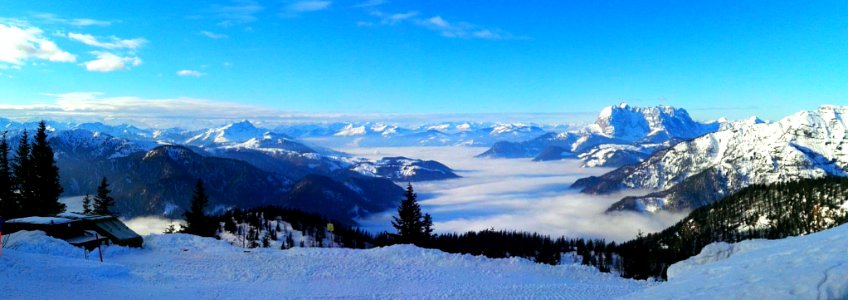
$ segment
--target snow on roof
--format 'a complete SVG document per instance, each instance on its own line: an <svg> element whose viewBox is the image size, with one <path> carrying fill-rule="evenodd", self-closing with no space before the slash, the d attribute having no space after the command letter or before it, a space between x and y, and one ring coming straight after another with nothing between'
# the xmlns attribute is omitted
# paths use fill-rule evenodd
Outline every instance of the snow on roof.
<svg viewBox="0 0 848 300"><path fill-rule="evenodd" d="M122 222L117 219L107 220L108 221L97 222L96 226L104 230L113 235L116 239L121 240L125 240L137 238L141 236L129 228Z"/></svg>
<svg viewBox="0 0 848 300"><path fill-rule="evenodd" d="M31 224L47 225L54 224L65 224L73 222L74 220L66 218L58 217L26 217L22 218L7 220L6 223Z"/></svg>

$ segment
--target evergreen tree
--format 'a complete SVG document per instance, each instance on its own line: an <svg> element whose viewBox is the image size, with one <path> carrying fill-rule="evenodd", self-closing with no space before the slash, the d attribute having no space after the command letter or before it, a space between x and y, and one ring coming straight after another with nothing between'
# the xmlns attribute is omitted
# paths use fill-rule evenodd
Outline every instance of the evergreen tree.
<svg viewBox="0 0 848 300"><path fill-rule="evenodd" d="M433 233L433 226L432 219L429 213L425 213L423 217L423 221L422 222L424 238L429 239L432 237Z"/></svg>
<svg viewBox="0 0 848 300"><path fill-rule="evenodd" d="M89 194L86 194L83 199L82 203L83 207L83 214L91 214L93 213L92 206L92 202L91 198Z"/></svg>
<svg viewBox="0 0 848 300"><path fill-rule="evenodd" d="M21 135L20 141L16 150L14 158L12 160L12 173L14 177L13 185L13 189L16 193L15 197L18 209L18 216L25 217L36 215L34 207L37 205L36 200L33 194L34 186L31 158L30 154L31 150L27 131L24 129Z"/></svg>
<svg viewBox="0 0 848 300"><path fill-rule="evenodd" d="M406 243L419 244L426 240L428 236L424 236L430 231L431 224L426 227L424 222L420 207L417 201L417 195L415 194L412 186L409 183L398 210L398 216L393 216L392 226L397 230L398 238L400 243Z"/></svg>
<svg viewBox="0 0 848 300"><path fill-rule="evenodd" d="M115 205L115 201L110 195L111 191L109 188L109 184L106 178L107 177L103 177L100 184L97 189L97 193L94 198L94 205L92 211L93 214L100 215L114 215L114 212L110 209Z"/></svg>
<svg viewBox="0 0 848 300"><path fill-rule="evenodd" d="M205 215L204 210L209 201L208 197L205 191L204 185L202 180L198 179L192 197L190 210L184 214L187 225L183 230L183 232L202 236L210 236L209 227L210 223L207 216Z"/></svg>
<svg viewBox="0 0 848 300"><path fill-rule="evenodd" d="M10 148L7 139L7 133L4 131L0 140L0 217L7 219L16 217L19 209L16 197L13 191L14 187L14 184L11 172L12 172L9 159Z"/></svg>
<svg viewBox="0 0 848 300"><path fill-rule="evenodd" d="M63 191L59 178L59 170L54 159L54 153L47 140L46 125L42 119L38 126L31 149L30 156L32 167L32 196L36 205L33 209L34 214L43 216L54 215L65 211L66 205L58 201Z"/></svg>

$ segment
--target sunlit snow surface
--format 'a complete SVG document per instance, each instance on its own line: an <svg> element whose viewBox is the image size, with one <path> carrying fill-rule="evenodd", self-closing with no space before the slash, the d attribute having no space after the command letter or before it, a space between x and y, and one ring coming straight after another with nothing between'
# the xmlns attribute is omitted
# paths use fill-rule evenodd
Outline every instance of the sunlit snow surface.
<svg viewBox="0 0 848 300"><path fill-rule="evenodd" d="M282 299L299 298L380 299L440 298L463 299L607 299L625 295L645 288L649 283L624 279L580 265L554 266L538 264L522 259L497 259L451 254L409 246L396 246L366 250L307 248L296 248L289 250L257 249L247 252L218 240L180 234L147 236L144 249L110 247L105 250L105 263L100 263L94 255L85 260L81 250L37 232L26 232L13 236L0 261L0 288L4 299Z"/></svg>
<svg viewBox="0 0 848 300"><path fill-rule="evenodd" d="M617 194L601 196L582 194L568 187L577 179L607 172L610 168L583 168L578 160L535 162L530 159L506 159L474 158L487 149L475 147L401 147L397 148L354 148L341 150L358 156L375 159L387 156L405 156L438 161L452 168L462 178L437 181L430 181L413 183L424 210L433 215L437 232L461 232L491 228L512 230L531 231L556 236L603 238L624 241L635 237L638 231L654 232L664 229L686 215L659 213L654 216L628 212L612 215L603 214L605 210L614 202L628 195L641 195L646 191L633 190ZM359 221L373 231L391 230L390 221L394 210Z"/></svg>
<svg viewBox="0 0 848 300"><path fill-rule="evenodd" d="M629 299L848 299L848 225L843 225L832 229L806 236L788 238L780 240L751 240L734 244L716 243L707 246L699 255L673 265L668 269L669 281L639 293L625 297Z"/></svg>

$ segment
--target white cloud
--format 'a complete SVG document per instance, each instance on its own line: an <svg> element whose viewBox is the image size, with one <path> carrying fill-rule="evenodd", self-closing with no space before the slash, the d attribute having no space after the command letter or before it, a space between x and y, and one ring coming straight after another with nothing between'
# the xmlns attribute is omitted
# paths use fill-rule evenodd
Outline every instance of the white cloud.
<svg viewBox="0 0 848 300"><path fill-rule="evenodd" d="M353 6L353 7L360 8L365 8L379 6L388 3L388 1L386 0L367 0L365 1L360 3Z"/></svg>
<svg viewBox="0 0 848 300"><path fill-rule="evenodd" d="M3 62L19 66L24 64L26 60L36 59L54 62L76 62L76 56L59 48L54 42L49 40L43 35L43 31L36 27L32 27L0 24L0 62Z"/></svg>
<svg viewBox="0 0 848 300"><path fill-rule="evenodd" d="M227 122L248 119L276 125L293 124L339 122L372 122L377 121L395 125L412 127L428 124L457 121L474 122L531 122L555 124L562 124L562 120L569 120L574 127L581 127L594 121L597 112L565 113L554 113L430 114L345 113L310 113L287 111L274 108L215 100L186 97L158 98L145 98L133 96L105 97L101 93L93 92L56 93L42 94L51 98L41 101L28 101L29 104L16 104L20 99L0 99L0 116L18 121L36 121L46 117L58 121L124 123L153 128L182 127L192 129L219 125Z"/></svg>
<svg viewBox="0 0 848 300"><path fill-rule="evenodd" d="M147 40L142 38L126 39L121 39L114 36L108 37L109 41L102 41L95 37L89 34L76 33L68 33L67 37L71 39L93 47L109 49L136 49L147 43Z"/></svg>
<svg viewBox="0 0 848 300"><path fill-rule="evenodd" d="M85 66L88 71L99 72L109 72L123 70L127 69L131 66L138 66L142 63L141 59L135 56L120 56L107 52L94 51L92 54L96 55L96 59L85 63Z"/></svg>
<svg viewBox="0 0 848 300"><path fill-rule="evenodd" d="M426 24L427 24L440 28L446 28L451 27L449 23L439 16L435 16L430 18L426 20Z"/></svg>
<svg viewBox="0 0 848 300"><path fill-rule="evenodd" d="M332 3L331 1L298 1L287 6L287 10L293 13L310 12L324 10L329 8Z"/></svg>
<svg viewBox="0 0 848 300"><path fill-rule="evenodd" d="M382 22L384 24L394 25L395 24L412 18L418 15L418 11L409 11L411 12L403 13L398 13L390 15L383 19Z"/></svg>
<svg viewBox="0 0 848 300"><path fill-rule="evenodd" d="M380 19L379 25L394 25L407 22L439 33L443 36L449 38L477 39L494 40L501 40L522 39L502 30L493 28L487 28L477 25L465 22L450 22L438 15L428 18L420 18L417 11L411 11L404 13L387 14L380 11L373 11L369 14ZM370 22L358 22L356 26L363 27L369 27L375 25Z"/></svg>
<svg viewBox="0 0 848 300"><path fill-rule="evenodd" d="M200 34L209 38L214 39L224 39L229 38L229 36L225 34L221 34L208 31L200 31Z"/></svg>
<svg viewBox="0 0 848 300"><path fill-rule="evenodd" d="M579 161L572 160L545 162L534 162L529 159L479 159L473 157L487 149L474 147L407 147L403 148L353 148L340 150L359 156L370 158L378 158L386 156L402 156L436 160L456 170L464 178L439 181L413 183L423 209L433 215L436 230L440 232L459 232L483 230L488 228L529 231L556 236L604 238L619 241L630 240L640 230L646 233L659 231L679 220L685 214L662 214L650 216L633 213L604 214L609 205L627 195L644 194L644 191L632 191L621 194L601 196L581 194L568 188L576 179L608 172L609 168L581 168ZM395 212L390 212L363 221L366 227L376 231L390 229L388 216Z"/></svg>
<svg viewBox="0 0 848 300"><path fill-rule="evenodd" d="M85 18L66 19L58 17L54 14L48 13L38 13L33 15L35 17L45 22L50 23L54 23L65 24L78 27L95 26L100 26L102 27L109 26L114 22Z"/></svg>
<svg viewBox="0 0 848 300"><path fill-rule="evenodd" d="M249 0L243 0L239 1L234 1L234 3L230 5L213 4L210 10L212 17L223 20L218 23L219 26L228 27L239 24L251 23L257 20L257 14L264 10L264 7L260 5L255 1Z"/></svg>
<svg viewBox="0 0 848 300"><path fill-rule="evenodd" d="M471 38L491 40L499 40L518 39L518 38L507 32L498 29L486 28L473 24L465 22L449 22L440 16L435 16L425 20L419 20L416 22L418 25L431 30L439 32L443 36L449 38Z"/></svg>
<svg viewBox="0 0 848 300"><path fill-rule="evenodd" d="M207 74L195 70L191 70L183 69L185 70L180 70L175 73L179 76L188 77L199 77Z"/></svg>
<svg viewBox="0 0 848 300"><path fill-rule="evenodd" d="M153 128L165 128L172 127L197 128L213 126L229 121L249 118L253 120L282 120L293 117L295 114L278 110L244 104L186 97L153 99L130 96L104 97L102 93L94 92L73 92L58 94L43 94L52 98L42 103L19 104L4 104L9 102L0 100L0 115L21 121L42 119L46 117L56 120L91 121L110 122L116 120L124 123Z"/></svg>

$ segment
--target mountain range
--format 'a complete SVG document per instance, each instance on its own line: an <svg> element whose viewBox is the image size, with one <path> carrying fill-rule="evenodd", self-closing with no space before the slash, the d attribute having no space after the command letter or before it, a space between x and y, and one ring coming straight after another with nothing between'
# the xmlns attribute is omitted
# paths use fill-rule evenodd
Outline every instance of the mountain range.
<svg viewBox="0 0 848 300"><path fill-rule="evenodd" d="M827 176L848 176L848 107L832 106L823 106L816 110L799 112L771 124L755 119L739 122L722 130L697 137L657 152L638 164L625 166L600 176L578 180L573 186L585 193L609 193L625 189L646 189L657 191L643 196L625 198L609 207L609 211L632 210L646 212L669 211L685 211L706 205L749 185L776 183L808 178L819 178Z"/></svg>
<svg viewBox="0 0 848 300"><path fill-rule="evenodd" d="M667 148L676 143L719 130L723 126L723 122L702 123L693 120L685 110L668 106L644 107L635 107L623 103L619 105L606 107L600 112L595 122L579 130L557 134L549 133L529 140L518 142L500 141L478 156L493 158L522 158L531 157L539 161L572 158L581 159L585 167L617 167L638 163L654 152Z"/></svg>
<svg viewBox="0 0 848 300"><path fill-rule="evenodd" d="M360 217L394 208L404 191L394 181L416 181L445 179L458 177L449 167L437 162L406 158L386 158L374 162L322 147L309 144L270 130L258 128L247 120L219 127L192 131L177 129L151 130L125 125L112 126L99 123L74 124L49 122L49 141L54 150L65 195L71 196L92 193L103 176L110 180L113 196L118 199L116 210L123 216L158 215L179 218L188 204L194 182L203 178L210 196L210 211L219 211L234 207L280 206L322 214L330 218L350 223ZM32 129L33 123L18 123L2 119L0 123L9 134L11 144L16 146L22 128Z"/></svg>

